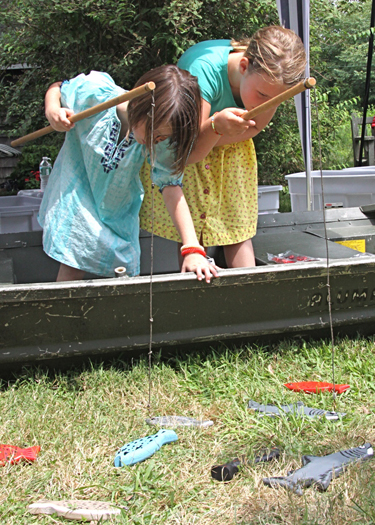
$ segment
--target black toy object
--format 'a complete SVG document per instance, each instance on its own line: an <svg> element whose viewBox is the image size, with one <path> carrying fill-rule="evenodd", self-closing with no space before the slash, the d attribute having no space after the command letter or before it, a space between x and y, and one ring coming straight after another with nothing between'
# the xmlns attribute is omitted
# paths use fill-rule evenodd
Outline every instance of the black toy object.
<svg viewBox="0 0 375 525"><path fill-rule="evenodd" d="M264 484L274 488L280 486L288 489L299 495L303 494L303 488L313 485L323 491L327 490L333 476L338 477L349 463L364 461L373 457L373 449L370 443L366 443L365 445L331 454L323 457L313 456L302 456L303 467L295 471L290 472L286 477L272 477L263 479Z"/></svg>
<svg viewBox="0 0 375 525"><path fill-rule="evenodd" d="M301 401L294 404L276 406L272 405L263 405L251 400L248 403L248 408L252 409L261 416L269 416L273 417L282 415L283 414L290 414L303 417L316 418L324 417L328 420L337 420L345 416L345 413L338 413L325 410L307 407Z"/></svg>
<svg viewBox="0 0 375 525"><path fill-rule="evenodd" d="M211 477L219 481L229 481L233 479L234 475L238 473L240 465L247 464L254 464L271 461L273 459L277 459L280 455L279 449L275 448L261 455L255 457L253 462L248 461L243 455L241 459L237 458L232 461L225 464L212 467L211 472Z"/></svg>

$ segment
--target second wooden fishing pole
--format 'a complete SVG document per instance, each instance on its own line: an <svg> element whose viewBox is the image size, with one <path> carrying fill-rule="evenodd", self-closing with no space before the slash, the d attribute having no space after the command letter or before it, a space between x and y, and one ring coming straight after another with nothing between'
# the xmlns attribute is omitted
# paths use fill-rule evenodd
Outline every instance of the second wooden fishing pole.
<svg viewBox="0 0 375 525"><path fill-rule="evenodd" d="M274 107L300 93L315 86L316 82L315 78L309 77L299 83L291 88L262 104L247 112L242 115L242 119L249 120L266 111Z"/></svg>

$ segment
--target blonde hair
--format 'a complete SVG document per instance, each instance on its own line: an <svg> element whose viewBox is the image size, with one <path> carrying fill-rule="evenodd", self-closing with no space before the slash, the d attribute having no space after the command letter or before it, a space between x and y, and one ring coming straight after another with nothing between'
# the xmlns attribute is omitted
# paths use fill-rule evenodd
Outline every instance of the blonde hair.
<svg viewBox="0 0 375 525"><path fill-rule="evenodd" d="M231 44L235 52L244 51L244 57L249 58L249 64L248 68L249 72L264 72L272 78L276 82L291 86L296 84L304 78L307 60L305 50L301 39L292 31L280 26L270 26L259 29L250 39L245 39L238 41L232 40Z"/></svg>

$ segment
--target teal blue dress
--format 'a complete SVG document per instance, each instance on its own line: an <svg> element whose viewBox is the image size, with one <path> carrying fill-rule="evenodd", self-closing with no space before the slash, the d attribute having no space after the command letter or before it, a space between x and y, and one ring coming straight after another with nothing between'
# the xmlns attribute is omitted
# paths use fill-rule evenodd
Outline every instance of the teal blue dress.
<svg viewBox="0 0 375 525"><path fill-rule="evenodd" d="M38 219L43 229L43 249L49 256L63 264L101 276L112 277L117 266L125 266L130 277L140 273L139 212L143 197L143 188L138 174L146 156L145 146L137 143L132 134L118 143L121 125L115 106L105 111L76 123L74 128L66 134L65 142L55 162L42 202ZM123 89L117 86L108 74L93 71L88 75L82 74L61 84L61 104L77 113L123 93ZM168 140L155 145L155 165L153 179L161 190L168 185L181 185L182 176L172 175L173 154Z"/></svg>

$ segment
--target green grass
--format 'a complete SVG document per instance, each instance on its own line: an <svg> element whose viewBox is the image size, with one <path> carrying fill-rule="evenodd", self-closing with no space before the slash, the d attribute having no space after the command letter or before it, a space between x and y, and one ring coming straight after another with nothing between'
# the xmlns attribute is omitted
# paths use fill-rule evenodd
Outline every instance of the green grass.
<svg viewBox="0 0 375 525"><path fill-rule="evenodd" d="M48 372L35 368L20 372L10 381L3 381L0 391L0 443L22 446L41 445L41 452L36 463L1 466L0 521L6 525L70 523L56 516L32 516L26 506L41 499L69 499L102 500L128 507L114 523L142 525L272 524L339 525L348 523L375 524L374 460L351 467L322 493L311 487L300 497L283 489L275 490L263 485L262 477L282 475L301 466L301 456L305 454L323 455L369 442L375 443L375 377L375 353L373 340L344 340L336 342L336 383L350 383L351 389L337 398L336 410L348 414L342 421L334 422L286 417L262 420L246 408L249 399L264 403L290 403L301 400L308 406L333 410L333 397L329 394L309 395L290 392L282 383L301 380L331 380L331 348L328 342L302 343L283 342L273 347L248 346L231 350L225 348L164 358L154 355L152 367L151 411L148 408L148 370L146 358L130 362L118 360L109 364L97 364L61 372ZM144 420L148 416L181 415L214 420L214 426L205 429L177 428L178 441L164 446L151 458L132 467L115 468L112 463L117 449L126 443L155 432ZM212 465L230 460L242 453L252 457L261 447L279 446L283 452L279 461L255 466L246 466L229 484L211 480L210 469Z"/></svg>

